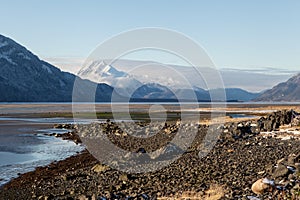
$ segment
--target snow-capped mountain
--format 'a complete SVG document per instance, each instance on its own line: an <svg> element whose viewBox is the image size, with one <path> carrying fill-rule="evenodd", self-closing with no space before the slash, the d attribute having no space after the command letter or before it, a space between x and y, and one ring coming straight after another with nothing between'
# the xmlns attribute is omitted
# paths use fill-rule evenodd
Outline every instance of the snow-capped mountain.
<svg viewBox="0 0 300 200"><path fill-rule="evenodd" d="M91 86L97 86L96 97L96 101L109 101L113 90L113 88L105 84L94 85L97 84L87 80L82 80L74 75L69 73L63 72L52 65L40 59L24 47L12 40L4 36L0 35L0 101L11 102L21 102L19 101L28 102L51 102L51 101L55 102L59 101L64 102L66 101L71 102L74 82L77 77L85 87L79 88L79 92L83 97L85 94L86 87Z"/></svg>
<svg viewBox="0 0 300 200"><path fill-rule="evenodd" d="M113 62L116 67L117 65L117 69L128 73L141 82L154 82L168 87L177 88L191 88L191 86L195 86L206 89L218 88L221 86L218 83L216 86L212 80L209 88L206 84L205 78L209 79L215 77L214 72L209 68L202 67L196 69L200 70L202 76L204 80L198 75L194 67L180 65L164 64L151 61L144 61L119 59ZM265 67L267 68L252 68L248 69L240 68L223 68L219 66L218 67L219 72L223 80L225 88L241 88L248 91L257 92L263 91L270 88L279 83L287 80L300 71L295 70L277 69ZM182 77L187 77L189 84L185 85L186 81ZM172 70L179 73L174 73L170 70ZM183 76L181 77L178 74ZM162 67L167 66L169 67Z"/></svg>
<svg viewBox="0 0 300 200"><path fill-rule="evenodd" d="M118 92L119 93L124 96L131 96L131 95L135 90L136 89L143 85L143 84L125 72L120 71L111 65L106 63L107 62L103 60L99 60L97 61L93 61L89 64L87 65L78 72L78 76L84 79L87 79L97 83L105 83L115 88Z"/></svg>
<svg viewBox="0 0 300 200"><path fill-rule="evenodd" d="M78 75L82 76L86 76L90 78L88 79L94 79L95 82L97 82L101 81L102 78L111 77L111 76L116 77L125 77L129 75L125 72L119 71L111 65L106 63L106 61L102 60L98 60L100 61L94 61L89 65L78 72Z"/></svg>

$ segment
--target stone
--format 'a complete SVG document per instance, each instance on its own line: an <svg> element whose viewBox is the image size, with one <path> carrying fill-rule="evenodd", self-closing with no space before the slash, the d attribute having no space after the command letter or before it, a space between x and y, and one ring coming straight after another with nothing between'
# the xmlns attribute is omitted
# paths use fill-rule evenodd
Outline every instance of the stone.
<svg viewBox="0 0 300 200"><path fill-rule="evenodd" d="M107 166L99 164L96 164L93 168L92 166L92 170L95 172L97 172L97 173L106 171L108 168Z"/></svg>
<svg viewBox="0 0 300 200"><path fill-rule="evenodd" d="M297 154L292 154L288 156L287 164L294 166L295 164L296 163L300 161L300 154L296 155Z"/></svg>
<svg viewBox="0 0 300 200"><path fill-rule="evenodd" d="M74 195L75 193L75 191L73 189L69 191L70 195Z"/></svg>
<svg viewBox="0 0 300 200"><path fill-rule="evenodd" d="M88 200L88 196L87 198L85 195L82 195L78 196L78 199L81 200Z"/></svg>
<svg viewBox="0 0 300 200"><path fill-rule="evenodd" d="M264 193L266 189L270 188L270 184L269 184L264 181L265 179L264 180L263 178L258 180L252 185L251 190L256 194L262 194Z"/></svg>
<svg viewBox="0 0 300 200"><path fill-rule="evenodd" d="M285 160L285 158L284 158L277 160L277 162L275 163L279 164L284 162Z"/></svg>
<svg viewBox="0 0 300 200"><path fill-rule="evenodd" d="M256 174L261 175L265 173L265 171L260 171Z"/></svg>
<svg viewBox="0 0 300 200"><path fill-rule="evenodd" d="M135 152L138 153L147 153L145 149L144 148L140 148Z"/></svg>
<svg viewBox="0 0 300 200"><path fill-rule="evenodd" d="M121 176L120 174L119 180L125 182L127 182L129 180L127 174L122 174Z"/></svg>
<svg viewBox="0 0 300 200"><path fill-rule="evenodd" d="M275 170L273 174L274 178L284 177L288 175L289 173L289 172L288 168L284 165L280 163L279 165L278 163L278 166Z"/></svg>
<svg viewBox="0 0 300 200"><path fill-rule="evenodd" d="M234 149L228 149L227 152L230 153L234 152Z"/></svg>

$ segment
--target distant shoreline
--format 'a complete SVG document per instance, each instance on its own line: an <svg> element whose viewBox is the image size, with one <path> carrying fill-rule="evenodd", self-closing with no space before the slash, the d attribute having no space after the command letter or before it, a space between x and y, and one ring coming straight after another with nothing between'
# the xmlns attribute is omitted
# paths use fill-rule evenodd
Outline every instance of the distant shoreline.
<svg viewBox="0 0 300 200"><path fill-rule="evenodd" d="M227 103L197 103L193 104L187 103L180 104L167 102L163 103L113 103L115 104L107 103L65 103L47 102L49 103L42 102L36 103L38 102L31 103L25 102L21 103L17 103L0 103L0 116L36 116L50 117L62 115L62 117L73 117L73 106L76 106L83 113L91 113L96 111L98 113L112 112L111 106L113 105L115 110L122 110L130 108L130 112L134 113L138 113L149 112L150 106L158 104L163 106L165 110L172 112L173 111L179 112L183 111L196 112L209 112L212 110L220 110L223 112L231 113L232 112L236 113L241 112L241 113L248 112L253 112L258 111L262 113L266 113L271 112L276 110L291 109L300 109L300 102L262 102ZM95 110L91 110L91 108L95 108Z"/></svg>
<svg viewBox="0 0 300 200"><path fill-rule="evenodd" d="M280 101L276 102L272 101L197 101L199 102L191 101L185 101L181 102L175 101L161 100L163 101L152 100L148 100L150 101L125 102L127 101L123 102L122 101L118 102L108 102L110 101L102 102L41 102L37 101L23 102L0 102L0 105L3 105L8 104L6 105L15 104L105 104L145 104L149 103L154 104L177 104L181 103L186 104L225 104L235 104L258 105L256 104L261 105L259 104L266 105L300 105L300 101Z"/></svg>

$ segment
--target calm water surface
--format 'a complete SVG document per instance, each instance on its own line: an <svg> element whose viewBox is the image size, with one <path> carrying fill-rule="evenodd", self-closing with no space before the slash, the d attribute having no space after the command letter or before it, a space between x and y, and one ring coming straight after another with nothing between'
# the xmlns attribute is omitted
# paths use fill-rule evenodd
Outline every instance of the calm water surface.
<svg viewBox="0 0 300 200"><path fill-rule="evenodd" d="M45 128L39 129L39 124L51 123L49 125L56 123L65 123L70 122L70 119L55 119L49 120L45 118L36 118L32 119L18 118L8 118L2 117L0 120L0 186L4 184L13 178L17 177L20 174L32 171L37 167L47 165L54 161L62 160L75 154L83 150L85 148L81 145L77 145L73 142L50 136L43 135L46 133L64 133L70 131L65 129L59 129ZM31 128L33 124L35 128Z"/></svg>

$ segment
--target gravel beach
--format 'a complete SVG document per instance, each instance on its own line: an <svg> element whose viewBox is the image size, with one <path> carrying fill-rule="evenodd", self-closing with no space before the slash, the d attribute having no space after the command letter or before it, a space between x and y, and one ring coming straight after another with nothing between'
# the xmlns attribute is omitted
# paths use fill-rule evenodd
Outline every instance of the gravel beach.
<svg viewBox="0 0 300 200"><path fill-rule="evenodd" d="M112 168L99 162L86 150L65 160L53 163L45 167L39 167L35 171L24 174L3 186L0 191L0 199L135 199L240 199L300 199L299 175L300 169L300 141L297 135L288 139L277 138L276 134L268 135L260 133L268 131L274 133L280 126L291 122L291 114L288 110L274 113L266 117L239 122L231 122L219 127L221 134L213 148L204 158L199 157L199 148L208 130L208 126L202 125L197 125L197 134L192 144L182 156L171 164L157 171L137 174L133 173L125 173ZM141 148L149 152L162 146L172 139L172 134L158 134L153 137L152 142L135 141L134 145L126 145L129 136L125 134L116 134L118 127L112 122L103 123L107 128L106 134L112 141L116 141L119 146L130 151L137 151ZM264 189L257 191L253 190L252 185L260 178ZM177 124L168 124L167 129L173 129Z"/></svg>

